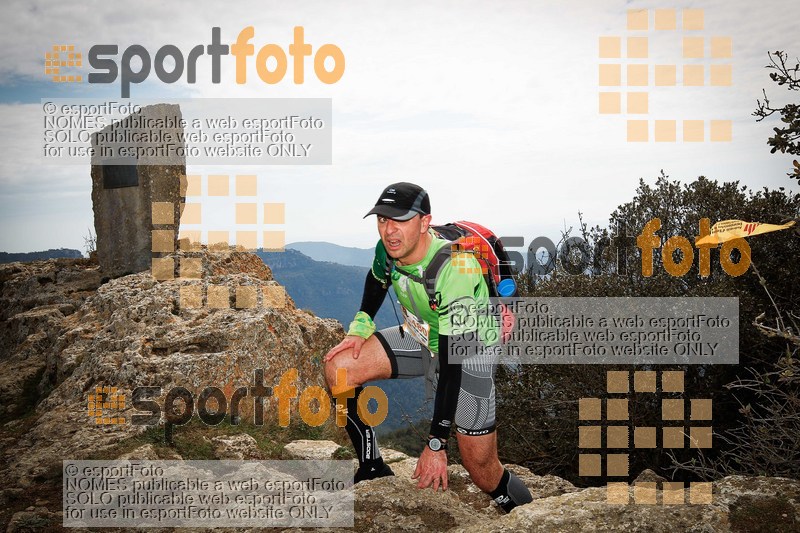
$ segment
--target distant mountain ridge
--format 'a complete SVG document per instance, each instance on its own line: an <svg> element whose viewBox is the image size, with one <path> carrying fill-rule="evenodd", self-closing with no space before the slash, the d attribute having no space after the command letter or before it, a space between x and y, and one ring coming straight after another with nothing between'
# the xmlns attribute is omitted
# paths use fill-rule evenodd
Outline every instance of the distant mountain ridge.
<svg viewBox="0 0 800 533"><path fill-rule="evenodd" d="M44 251L12 253L4 252L0 252L0 263L25 262L58 258L82 258L83 254L79 250L63 248L57 249L49 249Z"/></svg>
<svg viewBox="0 0 800 533"><path fill-rule="evenodd" d="M360 307L367 267L349 266L327 261L317 261L297 250L288 248L281 252L271 252L257 251L256 253L272 270L276 280L285 287L288 293L299 307L311 310L318 316L338 319L346 328ZM383 305L375 318L376 325L381 328L397 324L397 318L392 311L390 302L395 299L391 290Z"/></svg>
<svg viewBox="0 0 800 533"><path fill-rule="evenodd" d="M319 241L308 241L287 244L285 248L297 250L316 261L334 262L342 265L364 267L369 267L372 262L374 254L374 248L365 248L347 247L327 242Z"/></svg>

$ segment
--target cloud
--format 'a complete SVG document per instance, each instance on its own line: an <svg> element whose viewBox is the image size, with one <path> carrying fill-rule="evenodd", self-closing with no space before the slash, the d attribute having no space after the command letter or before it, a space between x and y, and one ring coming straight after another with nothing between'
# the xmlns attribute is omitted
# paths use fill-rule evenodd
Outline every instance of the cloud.
<svg viewBox="0 0 800 533"><path fill-rule="evenodd" d="M651 120L733 119L733 143L626 143L626 116L598 115L598 37L605 35L626 36L626 8L663 8L657 2L503 2L404 3L402 9L369 2L239 2L233 10L226 4L140 2L134 6L100 2L49 5L12 1L2 4L0 15L14 21L0 37L0 87L6 103L1 106L0 136L7 155L0 164L0 208L26 227L26 210L64 212L87 206L90 187L88 166L44 166L40 160L42 111L34 95L72 96L77 91L119 94L118 85L75 88L42 81L42 54L54 43L69 43L84 51L96 43L142 44L152 52L169 43L185 51L210 41L212 25L222 27L222 42L233 43L242 27L255 26L254 46L276 43L288 50L294 25L304 25L306 41L317 50L321 44L334 43L346 54L346 70L341 82L328 86L315 79L311 57L305 60L306 84L293 84L290 70L283 82L270 86L259 80L250 57L247 85L234 83L234 60L222 61L222 84L211 84L208 57L199 58L197 84L178 83L168 86L154 78L132 89L134 96L224 98L331 97L334 103L334 164L328 167L195 167L190 173L258 173L269 186L269 194L286 202L288 240L332 240L369 246L375 229L359 218L387 182L397 179L417 180L430 190L441 218L473 218L509 232L552 233L581 210L590 223L604 223L612 209L632 196L640 177L652 181L662 167L675 178L688 181L701 174L722 180L738 179L752 187L790 185L785 175L790 158L768 153L769 123L756 123L750 115L763 86L779 102L780 90L772 88L764 70L767 50L791 48L800 7L786 2L713 1L693 3L705 11L705 36L728 35L733 38L733 87L648 87ZM679 42L685 32L653 33L647 64L681 64ZM0 248L40 247L51 235L29 232L24 237L5 232Z"/></svg>

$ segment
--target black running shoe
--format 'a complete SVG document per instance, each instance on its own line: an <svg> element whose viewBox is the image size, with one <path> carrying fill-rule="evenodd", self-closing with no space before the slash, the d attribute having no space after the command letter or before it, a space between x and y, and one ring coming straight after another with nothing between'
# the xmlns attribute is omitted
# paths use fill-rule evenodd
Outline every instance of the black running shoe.
<svg viewBox="0 0 800 533"><path fill-rule="evenodd" d="M380 463L370 465L368 464L361 465L355 474L354 479L354 484L361 481L374 479L389 476L394 476L394 473L390 467L381 460Z"/></svg>

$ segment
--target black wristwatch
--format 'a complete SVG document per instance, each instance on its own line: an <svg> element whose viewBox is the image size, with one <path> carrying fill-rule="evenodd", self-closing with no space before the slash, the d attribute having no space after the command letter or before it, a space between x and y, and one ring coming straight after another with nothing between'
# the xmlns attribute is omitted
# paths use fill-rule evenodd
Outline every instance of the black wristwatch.
<svg viewBox="0 0 800 533"><path fill-rule="evenodd" d="M429 437L427 445L430 450L434 451L447 450L447 442L436 437Z"/></svg>

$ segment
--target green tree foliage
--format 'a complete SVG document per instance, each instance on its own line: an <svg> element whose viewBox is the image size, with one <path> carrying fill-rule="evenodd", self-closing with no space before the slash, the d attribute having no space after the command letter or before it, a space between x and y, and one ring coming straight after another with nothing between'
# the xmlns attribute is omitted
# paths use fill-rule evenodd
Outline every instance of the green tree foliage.
<svg viewBox="0 0 800 533"><path fill-rule="evenodd" d="M701 176L685 186L662 173L653 186L641 181L632 201L620 205L611 215L608 227L578 228L585 245L573 243L573 251L550 259L554 270L544 277L529 269L517 278L524 296L556 297L597 296L676 297L731 296L740 298L739 365L692 365L683 367L526 365L501 369L498 384L498 401L501 456L526 465L540 473L555 473L582 485L591 480L578 477L578 398L606 396L606 370L685 370L686 398L713 398L714 448L702 458L710 465L715 464L728 450L744 445L735 435L751 437L759 429L747 430L747 404L752 406L750 413L770 414L758 409L761 391L745 386L728 385L773 373L787 355L787 339L778 335L765 335L755 322L770 327L791 326L792 317L800 317L800 238L791 230L764 234L748 239L752 266L743 276L731 277L720 266L719 250L712 250L710 276L700 277L696 249L692 269L682 277L673 277L665 271L660 248L653 251L653 276L642 276L642 256L635 239L647 222L659 217L662 228L657 232L662 244L672 236L685 236L692 244L699 233L699 219L708 218L712 224L720 220L732 219L768 223L780 223L800 215L800 196L781 189L752 191L736 182L719 183ZM664 475L677 463L687 465L698 456L698 450L634 450L631 442L631 476L649 467ZM660 394L639 394L630 396L630 426L661 426ZM582 250L589 253L591 267L579 274L568 274L570 256ZM752 471L743 455L739 459L728 457L728 471ZM779 446L800 449L800 432L791 440L783 432ZM795 403L800 402L797 381L783 381ZM687 471L677 471L676 479L689 478ZM571 227L563 234L562 245L571 235ZM746 260L734 252L732 261ZM680 251L675 251L673 259L680 262ZM800 475L800 465L795 465L794 475ZM780 447L770 452L781 455Z"/></svg>
<svg viewBox="0 0 800 533"><path fill-rule="evenodd" d="M772 128L775 134L766 141L771 147L771 153L778 151L795 155L800 155L800 105L793 103L788 103L781 107L773 107L763 89L764 101L757 100L757 108L753 114L760 121L774 114L778 113L785 126ZM771 63L765 67L770 70L770 78L774 82L790 91L800 91L800 62L796 62L794 67L787 66L788 55L780 50L773 53L767 52ZM793 172L787 175L800 181L800 162L794 160Z"/></svg>

